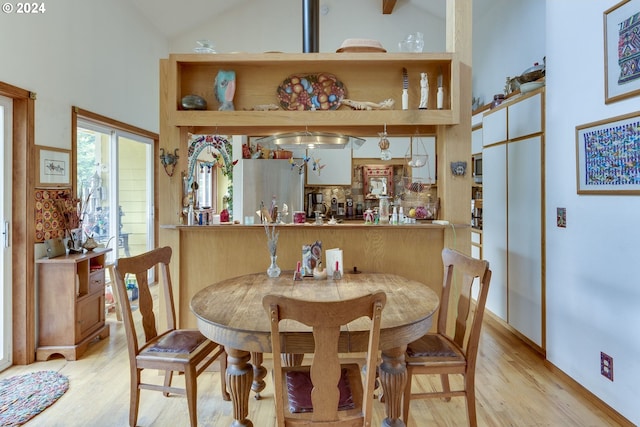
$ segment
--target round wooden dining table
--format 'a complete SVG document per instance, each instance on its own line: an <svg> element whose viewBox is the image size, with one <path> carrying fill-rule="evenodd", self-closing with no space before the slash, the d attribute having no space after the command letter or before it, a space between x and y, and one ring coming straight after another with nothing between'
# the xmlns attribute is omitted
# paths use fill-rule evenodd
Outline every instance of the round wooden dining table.
<svg viewBox="0 0 640 427"><path fill-rule="evenodd" d="M293 272L283 272L279 278L270 278L264 273L251 274L232 278L213 284L199 291L191 300L191 309L196 317L199 330L207 337L225 347L228 361L226 375L229 391L232 397L234 416L233 427L252 427L253 423L248 418L248 403L251 389L258 393L263 389L266 370L262 365L262 353L271 353L269 318L262 307L262 298L268 294L285 295L294 298L318 301L336 301L349 299L380 290L387 294L387 302L382 314L380 340L382 362L379 368L379 378L383 391L386 416L381 426L393 427L404 426L401 416L402 397L407 378L407 373L404 355L408 344L428 332L432 323L432 318L439 305L439 299L436 293L426 284L396 275L376 273L368 274L344 274L341 279L316 280L309 278L293 281ZM289 363L300 363L302 354L313 353L313 336L309 327L293 323L283 324L283 352L293 355ZM369 322L363 318L347 324L340 336L339 353L367 352Z"/></svg>

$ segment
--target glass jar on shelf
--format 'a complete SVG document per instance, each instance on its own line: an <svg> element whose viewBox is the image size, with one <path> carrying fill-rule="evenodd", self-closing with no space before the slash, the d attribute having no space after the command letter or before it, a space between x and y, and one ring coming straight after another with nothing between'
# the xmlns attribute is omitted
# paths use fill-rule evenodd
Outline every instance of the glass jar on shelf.
<svg viewBox="0 0 640 427"><path fill-rule="evenodd" d="M389 196L385 196L381 195L380 197L379 195L379 219L380 223L387 223L389 222L390 210L390 203Z"/></svg>

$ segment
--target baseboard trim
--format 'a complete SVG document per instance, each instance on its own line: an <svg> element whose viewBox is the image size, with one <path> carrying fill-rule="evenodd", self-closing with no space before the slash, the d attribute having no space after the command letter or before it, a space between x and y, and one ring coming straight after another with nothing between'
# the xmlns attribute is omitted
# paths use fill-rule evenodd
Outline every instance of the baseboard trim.
<svg viewBox="0 0 640 427"><path fill-rule="evenodd" d="M504 336L511 335L523 342L534 351L540 355L543 363L546 368L555 375L559 377L577 394L582 396L595 406L613 419L622 427L637 427L637 425L628 420L613 408L552 363L546 357L546 350L537 345L505 322L505 321L489 311L485 311L485 315L483 320L486 326L491 327L496 333Z"/></svg>

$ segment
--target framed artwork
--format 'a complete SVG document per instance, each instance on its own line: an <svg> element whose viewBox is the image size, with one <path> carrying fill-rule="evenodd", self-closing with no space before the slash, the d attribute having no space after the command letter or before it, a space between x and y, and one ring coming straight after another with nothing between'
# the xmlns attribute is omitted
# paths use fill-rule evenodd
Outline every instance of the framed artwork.
<svg viewBox="0 0 640 427"><path fill-rule="evenodd" d="M362 169L363 173L363 183L365 199L378 199L380 195L393 196L394 181L393 180L393 166L377 165L363 165Z"/></svg>
<svg viewBox="0 0 640 427"><path fill-rule="evenodd" d="M632 113L576 127L577 194L640 194L640 111Z"/></svg>
<svg viewBox="0 0 640 427"><path fill-rule="evenodd" d="M61 149L50 147L37 147L37 159L38 169L36 187L67 187L71 185L71 154L70 150Z"/></svg>
<svg viewBox="0 0 640 427"><path fill-rule="evenodd" d="M624 0L604 12L604 46L605 78L605 103L607 104L640 94L640 0Z"/></svg>

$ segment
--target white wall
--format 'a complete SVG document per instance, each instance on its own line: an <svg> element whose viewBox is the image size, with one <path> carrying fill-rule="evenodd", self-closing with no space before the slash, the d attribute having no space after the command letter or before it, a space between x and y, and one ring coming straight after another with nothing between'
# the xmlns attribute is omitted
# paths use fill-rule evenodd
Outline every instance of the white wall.
<svg viewBox="0 0 640 427"><path fill-rule="evenodd" d="M168 44L125 0L100 1L96 0L59 0L45 3L46 11L39 15L0 14L0 81L37 93L35 108L35 144L71 149L71 106L76 106L154 132L159 130L159 58L167 56Z"/></svg>
<svg viewBox="0 0 640 427"><path fill-rule="evenodd" d="M547 356L550 361L636 424L640 424L640 381L640 284L637 273L640 263L639 238L640 198L636 196L595 196L578 195L576 191L575 126L640 110L640 98L636 97L608 105L604 104L603 12L619 2L615 0L588 2L580 0L548 0L547 5L547 55L549 67L547 75L547 158ZM614 383L600 375L600 354L601 350L614 357ZM555 227L556 207L567 207L567 229Z"/></svg>
<svg viewBox="0 0 640 427"><path fill-rule="evenodd" d="M542 64L545 53L545 0L492 0L481 4L488 4L481 9L474 9L473 38L473 96L478 97L486 104L492 101L495 94L503 93L507 77L514 77L520 75L536 62Z"/></svg>
<svg viewBox="0 0 640 427"><path fill-rule="evenodd" d="M639 110L639 97L604 105L603 12L619 0L588 2L581 0L498 0L474 25L474 96L484 96L487 103L503 89L505 77L519 74L533 62L547 56L546 96L546 348L548 360L635 424L640 424L640 407L636 404L640 393L640 341L637 337L640 326L640 288L636 272L640 259L638 248L640 203L639 196L578 196L576 190L576 153L575 126ZM614 383L600 375L600 351L614 357ZM567 208L567 228L556 228L556 207Z"/></svg>
<svg viewBox="0 0 640 427"><path fill-rule="evenodd" d="M257 53L267 51L280 51L290 53L302 53L302 2L289 0L272 0L268 1L251 1L250 5L234 8L222 14L210 23L197 27L171 41L171 52L192 52L197 40L208 39L215 43L216 49L219 53L240 52ZM408 34L417 31L425 32L425 46L424 51L441 52L445 50L445 26L443 21L408 3L398 2L392 15L382 15L381 10L381 1L375 0L375 7L372 7L372 0L323 0L320 5L329 7L329 12L319 17L319 52L334 52L346 38L367 38L379 40L388 52L398 52L398 42Z"/></svg>

